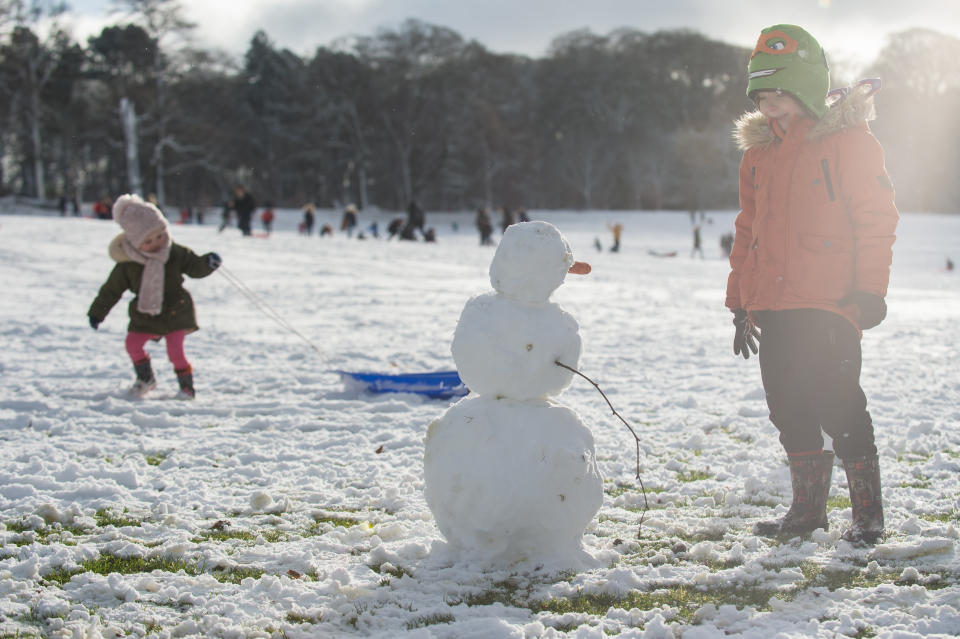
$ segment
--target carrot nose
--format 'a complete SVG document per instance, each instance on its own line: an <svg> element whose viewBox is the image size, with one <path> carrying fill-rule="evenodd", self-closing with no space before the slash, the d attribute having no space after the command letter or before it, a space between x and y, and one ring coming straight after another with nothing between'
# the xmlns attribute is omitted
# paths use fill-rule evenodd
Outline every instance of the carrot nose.
<svg viewBox="0 0 960 639"><path fill-rule="evenodd" d="M574 274L585 275L590 273L592 269L591 264L584 262L577 261L569 268L568 272Z"/></svg>

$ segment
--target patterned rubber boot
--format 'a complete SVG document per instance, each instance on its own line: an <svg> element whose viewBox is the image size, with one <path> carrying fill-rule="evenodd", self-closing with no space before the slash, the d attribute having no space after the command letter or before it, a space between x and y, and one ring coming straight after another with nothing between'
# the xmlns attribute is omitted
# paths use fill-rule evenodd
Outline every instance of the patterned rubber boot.
<svg viewBox="0 0 960 639"><path fill-rule="evenodd" d="M180 399L184 399L191 400L195 398L195 390L193 384L192 366L184 369L175 370L178 380L180 390L177 396Z"/></svg>
<svg viewBox="0 0 960 639"><path fill-rule="evenodd" d="M150 391L156 388L157 382L149 358L145 358L134 363L134 367L137 378L133 385L128 391L129 395L135 397L143 397Z"/></svg>
<svg viewBox="0 0 960 639"><path fill-rule="evenodd" d="M875 455L871 457L856 458L843 460L849 488L852 510L852 526L840 536L846 541L859 544L875 544L884 534L884 522L879 465L879 458Z"/></svg>
<svg viewBox="0 0 960 639"><path fill-rule="evenodd" d="M777 520L761 521L754 525L754 533L763 536L801 535L809 533L819 528L826 530L828 526L826 511L826 504L831 482L834 455L832 451L824 451L819 453L792 455L788 454L793 496L791 507L783 518Z"/></svg>

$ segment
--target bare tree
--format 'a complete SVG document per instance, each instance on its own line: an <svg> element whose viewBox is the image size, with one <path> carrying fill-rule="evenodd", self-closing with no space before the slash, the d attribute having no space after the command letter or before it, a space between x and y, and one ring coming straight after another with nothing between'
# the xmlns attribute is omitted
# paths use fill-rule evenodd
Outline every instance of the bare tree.
<svg viewBox="0 0 960 639"><path fill-rule="evenodd" d="M154 60L155 101L150 112L155 129L155 141L150 158L155 172L156 197L162 206L165 202L166 194L165 181L167 169L165 165L165 150L178 144L168 133L171 120L175 115L169 111L169 84L172 75L176 73L176 67L165 54L163 47L170 47L175 53L189 42L189 35L196 26L183 16L184 9L180 0L113 0L114 8L125 12L128 17L138 22L157 43Z"/></svg>

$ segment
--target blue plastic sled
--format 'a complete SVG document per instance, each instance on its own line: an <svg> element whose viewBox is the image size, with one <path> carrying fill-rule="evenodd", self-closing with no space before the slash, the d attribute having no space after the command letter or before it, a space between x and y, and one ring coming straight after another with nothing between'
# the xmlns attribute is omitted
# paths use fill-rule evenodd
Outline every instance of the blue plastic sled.
<svg viewBox="0 0 960 639"><path fill-rule="evenodd" d="M433 398L447 398L466 395L469 391L464 384L455 370L449 371L397 374L387 374L368 372L353 372L338 370L343 382L349 387L376 393L414 393L423 395Z"/></svg>

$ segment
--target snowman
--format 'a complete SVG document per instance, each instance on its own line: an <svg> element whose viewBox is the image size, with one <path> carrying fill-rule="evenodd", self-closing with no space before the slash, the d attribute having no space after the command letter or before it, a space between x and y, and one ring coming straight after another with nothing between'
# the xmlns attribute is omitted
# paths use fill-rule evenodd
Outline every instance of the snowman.
<svg viewBox="0 0 960 639"><path fill-rule="evenodd" d="M573 373L555 362L576 368L582 350L577 321L549 298L568 273L587 274L590 265L574 261L569 245L553 224L539 221L514 224L505 231L489 269L493 291L475 296L466 303L454 334L452 352L459 374L471 393L429 426L424 452L425 499L451 551L496 562L559 562L574 565L592 561L582 546L582 535L602 504L602 478L597 468L593 436L576 412L552 399L571 383Z"/></svg>

